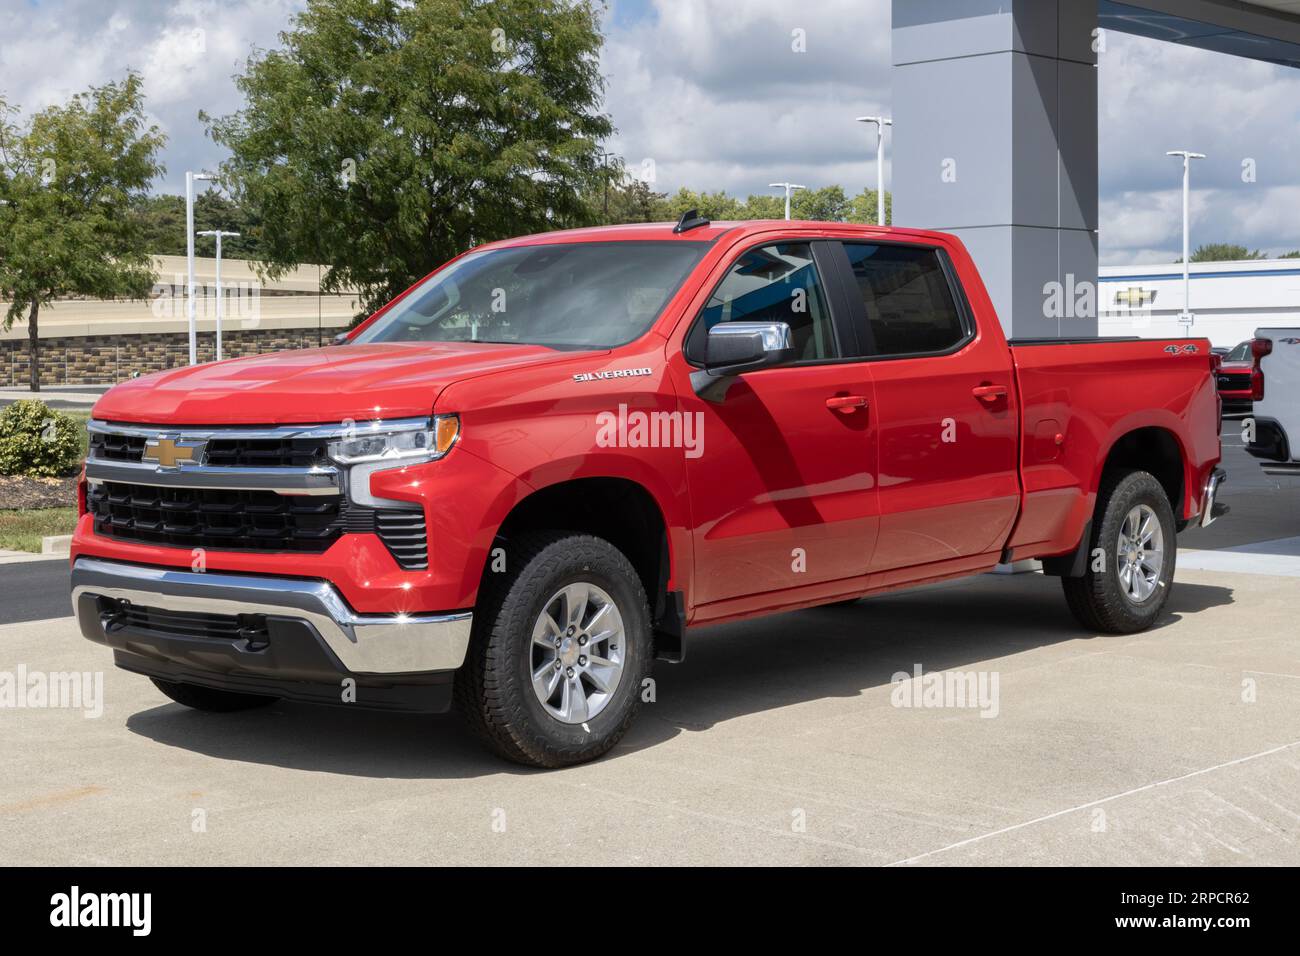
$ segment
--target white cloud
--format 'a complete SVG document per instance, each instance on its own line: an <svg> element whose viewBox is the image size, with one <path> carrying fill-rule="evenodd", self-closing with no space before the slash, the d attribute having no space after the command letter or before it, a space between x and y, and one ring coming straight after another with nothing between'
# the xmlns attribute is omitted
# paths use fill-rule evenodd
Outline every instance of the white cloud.
<svg viewBox="0 0 1300 956"><path fill-rule="evenodd" d="M0 94L26 114L68 99L74 92L122 78L130 68L142 74L149 117L170 137L163 155L168 171L159 188L174 192L182 190L185 169L211 168L223 158L222 150L206 138L196 113L203 108L217 116L238 109L242 103L232 79L254 46L270 47L305 0L136 0L114 4L95 0L0 0Z"/></svg>
<svg viewBox="0 0 1300 956"><path fill-rule="evenodd" d="M652 158L658 190L723 189L740 194L768 192L767 183L788 178L814 187L838 182L852 193L874 182L874 134L853 117L890 110L890 0L614 0L601 67L608 83L606 108L620 131L610 144L634 166ZM1275 252L1300 248L1300 72L1111 32L1100 66L1101 245L1104 262L1171 261L1181 252L1180 170L1164 150L1186 146L1210 155L1194 167L1193 242L1233 241ZM29 112L135 68L144 75L148 108L169 137L163 190L179 191L185 170L213 167L223 156L196 118L200 108L219 116L241 107L232 79L253 47L273 48L303 0L0 0L0 92ZM1242 182L1241 161L1255 159L1258 181ZM807 52L792 49L801 37Z"/></svg>

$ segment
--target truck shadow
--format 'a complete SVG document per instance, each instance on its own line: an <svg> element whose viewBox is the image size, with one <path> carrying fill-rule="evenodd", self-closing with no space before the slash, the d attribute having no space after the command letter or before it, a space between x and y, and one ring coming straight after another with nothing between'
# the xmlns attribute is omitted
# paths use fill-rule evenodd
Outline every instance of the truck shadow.
<svg viewBox="0 0 1300 956"><path fill-rule="evenodd" d="M816 700L857 697L920 665L925 672L975 668L1014 654L1067 641L1131 641L1145 636L1121 638L1088 635L1068 614L1058 585L1037 575L989 576L868 599L851 606L818 608L691 631L685 665L656 665L653 703L646 703L627 736L605 761L653 747L684 732L701 732L729 720ZM127 728L154 741L221 759L348 776L408 779L456 779L504 774L543 774L500 761L480 748L453 716L402 715L280 702L267 708L235 714L200 713L169 703L130 715ZM1155 639L1184 615L1233 603L1231 588L1179 582L1162 621L1145 635Z"/></svg>

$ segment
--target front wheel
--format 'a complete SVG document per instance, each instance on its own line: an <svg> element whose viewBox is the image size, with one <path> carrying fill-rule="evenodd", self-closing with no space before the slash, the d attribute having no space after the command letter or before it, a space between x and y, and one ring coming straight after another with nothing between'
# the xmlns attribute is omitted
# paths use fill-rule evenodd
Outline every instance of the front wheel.
<svg viewBox="0 0 1300 956"><path fill-rule="evenodd" d="M466 661L455 682L456 705L474 732L497 754L516 762L539 767L558 767L589 761L607 752L621 739L637 712L653 658L651 619L641 578L626 557L608 541L588 535L554 533L524 537L507 551L507 573L486 572Z"/></svg>
<svg viewBox="0 0 1300 956"><path fill-rule="evenodd" d="M1171 591L1177 552L1175 520L1171 504L1162 485L1148 472L1136 471L1106 478L1099 493L1086 572L1082 578L1062 578L1067 603L1075 617L1089 629L1109 633L1135 633L1149 628L1162 613Z"/></svg>

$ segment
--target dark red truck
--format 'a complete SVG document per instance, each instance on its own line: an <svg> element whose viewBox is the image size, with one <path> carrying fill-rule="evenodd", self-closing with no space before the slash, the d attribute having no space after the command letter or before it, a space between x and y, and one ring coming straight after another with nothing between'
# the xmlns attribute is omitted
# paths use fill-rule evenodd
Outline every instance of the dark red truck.
<svg viewBox="0 0 1300 956"><path fill-rule="evenodd" d="M1035 558L1062 580L1069 607L1089 632L1137 632L1159 618L1172 586L1178 530L1215 517L1220 409L1206 340L1008 341L964 246L948 234L806 222L711 223L687 216L682 222L549 233L479 247L444 265L332 347L244 358L158 373L115 387L96 405L73 555L73 602L85 637L113 648L117 665L150 677L169 698L200 709L233 710L278 698L430 712L457 705L480 736L505 758L550 767L591 759L613 747L635 716L654 659L681 661L694 626L810 607L989 570L999 563Z"/></svg>

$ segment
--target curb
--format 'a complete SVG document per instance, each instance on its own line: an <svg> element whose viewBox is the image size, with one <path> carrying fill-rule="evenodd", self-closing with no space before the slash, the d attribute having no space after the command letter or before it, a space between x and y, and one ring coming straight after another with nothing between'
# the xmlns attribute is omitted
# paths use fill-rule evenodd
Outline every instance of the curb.
<svg viewBox="0 0 1300 956"><path fill-rule="evenodd" d="M69 556L72 535L43 536L42 540L41 555L46 556Z"/></svg>

